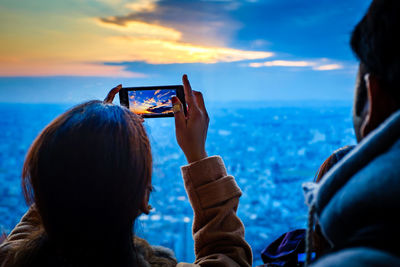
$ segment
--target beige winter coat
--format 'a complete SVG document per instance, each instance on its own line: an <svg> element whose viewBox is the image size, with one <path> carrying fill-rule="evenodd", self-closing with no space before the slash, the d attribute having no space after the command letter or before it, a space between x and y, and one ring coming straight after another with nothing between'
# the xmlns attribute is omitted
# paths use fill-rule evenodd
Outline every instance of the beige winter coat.
<svg viewBox="0 0 400 267"><path fill-rule="evenodd" d="M196 259L194 263L179 263L175 266L181 267L208 266L252 266L252 251L244 239L244 226L236 214L241 192L232 176L228 176L222 159L216 155L182 167L182 171L185 187L194 211L193 232ZM24 216L19 223L0 246L0 267L8 267L14 258L18 256L18 248L22 247L29 239L32 232L42 228L39 213L32 207ZM174 266L176 261L170 251L157 247L152 247L143 239L135 238L135 245L140 247L139 255L143 260L143 266Z"/></svg>

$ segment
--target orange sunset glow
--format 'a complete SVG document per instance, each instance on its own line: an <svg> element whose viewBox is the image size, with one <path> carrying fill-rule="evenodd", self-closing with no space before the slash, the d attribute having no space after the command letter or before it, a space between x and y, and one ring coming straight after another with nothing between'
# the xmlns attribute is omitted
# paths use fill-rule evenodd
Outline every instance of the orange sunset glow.
<svg viewBox="0 0 400 267"><path fill-rule="evenodd" d="M133 91L128 91L129 103L129 109L133 112L140 115L149 114L172 114L172 106L171 97L177 94L174 90L165 89L163 90L155 90Z"/></svg>
<svg viewBox="0 0 400 267"><path fill-rule="evenodd" d="M127 61L131 62L138 61L153 64L192 63L204 63L231 62L244 60L268 58L274 54L270 52L252 51L231 48L224 43L223 38L216 41L213 37L207 38L206 34L202 41L184 37L189 34L173 26L160 25L156 22L145 22L138 19L127 21L122 23L118 22L118 16L134 15L140 12L153 12L157 10L157 0L118 1L105 0L99 1L84 1L74 0L68 1L72 6L56 1L42 0L34 3L28 0L20 0L18 5L10 2L0 9L0 13L2 28L2 41L0 47L0 76L55 76L59 75L80 76L127 77L137 78L146 77L146 73L138 71L129 71L120 66L114 66L103 64L108 63ZM74 12L70 10L75 6Z"/></svg>

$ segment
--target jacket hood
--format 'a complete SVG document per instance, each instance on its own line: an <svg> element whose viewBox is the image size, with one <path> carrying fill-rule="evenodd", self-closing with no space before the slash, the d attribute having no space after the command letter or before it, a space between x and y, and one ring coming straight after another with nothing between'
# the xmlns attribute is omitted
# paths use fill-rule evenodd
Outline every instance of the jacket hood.
<svg viewBox="0 0 400 267"><path fill-rule="evenodd" d="M397 214L400 206L400 110L389 118L377 129L370 134L335 166L328 172L320 184L305 186L306 203L315 209L315 215L325 236L334 248L363 244L377 247L388 246L392 241L398 243L400 236L400 218Z"/></svg>

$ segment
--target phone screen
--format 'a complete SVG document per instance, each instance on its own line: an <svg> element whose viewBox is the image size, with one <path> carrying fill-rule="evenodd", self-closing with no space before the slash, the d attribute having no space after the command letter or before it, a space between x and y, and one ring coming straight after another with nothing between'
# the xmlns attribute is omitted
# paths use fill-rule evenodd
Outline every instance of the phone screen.
<svg viewBox="0 0 400 267"><path fill-rule="evenodd" d="M178 97L182 104L185 114L187 113L183 87L182 85L170 85L168 86L160 86L138 87L130 87L122 88L119 93L120 99L120 103L134 113L146 118L169 117L173 117L173 107L171 97L176 96Z"/></svg>
<svg viewBox="0 0 400 267"><path fill-rule="evenodd" d="M172 96L176 96L176 91L173 89L162 89L157 90L128 91L129 108L131 111L139 115L158 115L165 114L163 115L173 114L173 109L171 99Z"/></svg>

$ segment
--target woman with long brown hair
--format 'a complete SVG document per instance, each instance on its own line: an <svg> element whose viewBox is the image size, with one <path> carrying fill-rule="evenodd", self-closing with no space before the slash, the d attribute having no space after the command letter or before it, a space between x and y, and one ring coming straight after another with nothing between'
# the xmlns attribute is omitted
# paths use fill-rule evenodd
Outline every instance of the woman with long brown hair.
<svg viewBox="0 0 400 267"><path fill-rule="evenodd" d="M51 122L36 139L28 152L23 169L23 190L30 209L0 247L0 267L17 266L174 266L178 263L169 251L157 251L142 240L134 237L132 230L135 220L140 214L149 212L148 200L152 188L151 183L152 158L149 140L142 124L142 119L125 108L111 103L121 86L112 89L105 101L90 101L74 107ZM208 125L208 116L201 93L192 90L185 74L183 79L189 116L184 115L178 98L172 98L174 104L177 140L190 164L182 169L185 186L194 210L194 230L196 265L179 263L178 266L251 266L251 251L244 239L243 225L236 215L236 210L241 193L233 178L227 175L222 160L218 157L208 157L204 147Z"/></svg>

